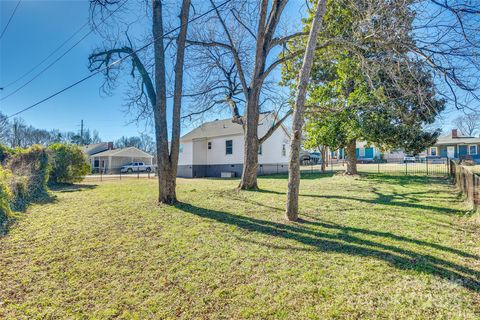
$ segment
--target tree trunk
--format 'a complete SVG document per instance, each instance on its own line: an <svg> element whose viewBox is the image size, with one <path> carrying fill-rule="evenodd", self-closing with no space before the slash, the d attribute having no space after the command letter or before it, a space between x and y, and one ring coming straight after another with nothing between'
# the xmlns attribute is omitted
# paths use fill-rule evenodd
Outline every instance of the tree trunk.
<svg viewBox="0 0 480 320"><path fill-rule="evenodd" d="M173 204L176 200L174 189L172 193L172 182L170 178L170 165L166 113L167 104L166 89L166 76L165 59L163 35L163 21L162 2L159 0L152 0L152 29L153 37L158 40L154 42L155 79L155 83L156 101L153 107L155 131L157 146L157 169L159 193L159 203Z"/></svg>
<svg viewBox="0 0 480 320"><path fill-rule="evenodd" d="M300 153L302 130L304 119L304 107L305 103L307 86L309 82L310 73L312 68L316 44L319 32L322 24L322 20L326 9L326 0L318 0L315 13L313 19L302 66L299 75L294 107L292 127L292 133L290 145L289 177L288 184L286 212L286 218L291 221L296 221L298 218L298 198L300 182Z"/></svg>
<svg viewBox="0 0 480 320"><path fill-rule="evenodd" d="M175 68L175 81L172 126L172 140L170 149L168 143L167 118L166 74L165 59L162 3L160 0L152 0L152 8L153 16L152 31L155 39L154 46L155 72L155 82L156 100L153 108L157 146L157 169L159 188L159 203L172 204L176 203L176 176L178 160L180 128L180 122L181 100L183 81L183 70L185 47L190 1L188 0L183 0L180 18L182 26L179 33L177 41L177 54Z"/></svg>
<svg viewBox="0 0 480 320"><path fill-rule="evenodd" d="M258 190L257 178L258 158L258 148L259 144L258 133L259 109L258 106L259 92L258 88L253 90L251 90L249 99L247 103L246 120L244 138L244 159L243 164L242 177L238 188L244 190Z"/></svg>
<svg viewBox="0 0 480 320"><path fill-rule="evenodd" d="M176 178L178 166L180 139L180 130L181 110L183 86L183 75L187 34L190 4L190 0L183 0L180 16L180 20L181 26L177 41L176 59L174 71L175 75L173 101L172 128L172 133L169 162L170 160L169 180L167 183L168 196L167 203L176 203L176 194L175 190L176 186Z"/></svg>
<svg viewBox="0 0 480 320"><path fill-rule="evenodd" d="M357 173L357 168L356 147L356 140L353 140L348 143L346 147L346 151L347 159L346 158L347 168L345 174L350 175L356 175Z"/></svg>
<svg viewBox="0 0 480 320"><path fill-rule="evenodd" d="M323 174L326 170L326 161L327 163L326 154L326 148L325 146L321 146L320 148L321 160L322 158L321 167L321 171Z"/></svg>

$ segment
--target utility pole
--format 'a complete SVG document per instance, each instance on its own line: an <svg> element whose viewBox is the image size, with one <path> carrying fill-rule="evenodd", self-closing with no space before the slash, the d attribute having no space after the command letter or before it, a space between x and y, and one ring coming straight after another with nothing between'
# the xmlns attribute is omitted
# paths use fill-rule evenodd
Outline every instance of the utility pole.
<svg viewBox="0 0 480 320"><path fill-rule="evenodd" d="M18 139L18 124L15 122L14 121L13 128L13 132L12 147L16 147L19 146Z"/></svg>
<svg viewBox="0 0 480 320"><path fill-rule="evenodd" d="M82 118L80 127L80 145L84 145L84 122Z"/></svg>

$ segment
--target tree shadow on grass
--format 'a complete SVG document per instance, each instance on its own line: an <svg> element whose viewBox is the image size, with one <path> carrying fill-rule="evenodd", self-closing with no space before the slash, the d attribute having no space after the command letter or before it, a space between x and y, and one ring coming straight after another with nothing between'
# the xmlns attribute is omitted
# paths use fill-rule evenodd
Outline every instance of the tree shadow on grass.
<svg viewBox="0 0 480 320"><path fill-rule="evenodd" d="M205 218L253 232L294 241L304 246L301 249L287 246L283 247L265 243L261 245L276 249L331 252L378 259L384 261L397 268L405 270L413 270L418 272L431 274L457 283L471 290L480 292L480 272L475 270L435 256L418 252L392 245L370 240L362 239L351 234L356 233L368 234L373 231L356 228L350 228L332 224L328 224L328 229L334 229L339 231L335 234L309 228L305 225L313 222L285 224L203 208L184 203L180 203L175 206L180 210L200 217ZM402 237L391 235L394 240L411 242ZM327 224L316 224L317 227L326 228ZM386 233L381 233L377 236L390 236ZM435 248L443 251L444 247L439 246ZM451 249L450 253L461 253ZM419 241L418 245L426 245ZM470 254L462 253L462 257Z"/></svg>
<svg viewBox="0 0 480 320"><path fill-rule="evenodd" d="M412 199L411 196L416 194L417 196L422 193L429 194L432 192L404 193L400 193L384 194L375 189L372 192L376 195L376 199L369 199L356 197L337 195L320 195L300 193L299 197L310 197L326 199L331 199L351 201L357 201L370 204L389 205L387 206L404 207L418 209L428 210L440 213L452 215L457 213L456 211L449 208L430 205L420 204L418 199ZM269 190L261 189L257 191L259 192L277 194L284 195L287 193Z"/></svg>
<svg viewBox="0 0 480 320"><path fill-rule="evenodd" d="M91 184L56 184L49 186L50 190L57 192L76 192L86 190L90 190L95 188L99 185Z"/></svg>
<svg viewBox="0 0 480 320"><path fill-rule="evenodd" d="M320 173L322 172L312 172L304 171L302 172L301 173L301 179L308 180L318 179L323 178L327 178L331 177L335 175L335 173L329 172ZM264 175L260 175L259 174L258 179L271 179L288 180L288 174L286 173L280 173L278 174Z"/></svg>

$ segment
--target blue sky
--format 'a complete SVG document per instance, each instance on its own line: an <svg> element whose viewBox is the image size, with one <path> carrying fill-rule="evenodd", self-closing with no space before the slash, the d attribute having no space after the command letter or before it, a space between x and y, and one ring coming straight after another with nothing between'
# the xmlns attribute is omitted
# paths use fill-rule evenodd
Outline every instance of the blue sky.
<svg viewBox="0 0 480 320"><path fill-rule="evenodd" d="M16 79L38 63L88 20L89 1L71 1L22 1L13 19L0 43L0 87ZM40 128L51 129L55 128L64 131L77 131L82 118L88 128L97 129L104 140L112 140L124 135L137 135L139 131L144 131L144 126L126 125L133 118L125 114L123 88L118 88L112 96L106 97L98 93L103 77L99 75L89 80L21 115L27 123ZM91 34L57 63L34 81L14 95L0 102L0 111L6 114L11 114L82 78L90 73L87 67L87 57L102 41L97 35ZM0 25L3 29L17 1L0 0ZM48 65L48 61L26 78L0 92L0 97L4 97L30 78L44 66ZM60 53L81 38L89 30L86 28L63 48Z"/></svg>
<svg viewBox="0 0 480 320"><path fill-rule="evenodd" d="M0 41L0 88L19 77L39 62L87 21L89 12L89 2L72 0L42 1L23 0L5 34ZM145 131L145 126L131 124L132 116L125 113L124 100L125 87L121 86L110 96L100 95L99 90L103 79L100 74L83 83L21 115L26 122L36 127L48 129L58 129L62 131L78 131L81 119L85 122L87 128L98 130L103 140L114 140L123 135L135 135ZM91 34L56 64L37 79L14 95L0 102L0 111L8 115L30 105L89 74L87 66L87 56L102 42L99 36ZM0 0L0 28L3 28L18 1ZM32 76L35 72L18 83L0 91L0 99L13 91ZM85 29L65 46L60 52L66 49L88 31ZM454 116L450 112L441 126L449 130L449 121ZM294 17L299 14L290 6L288 14ZM49 61L39 68L36 72L49 63ZM183 131L190 129L186 126Z"/></svg>

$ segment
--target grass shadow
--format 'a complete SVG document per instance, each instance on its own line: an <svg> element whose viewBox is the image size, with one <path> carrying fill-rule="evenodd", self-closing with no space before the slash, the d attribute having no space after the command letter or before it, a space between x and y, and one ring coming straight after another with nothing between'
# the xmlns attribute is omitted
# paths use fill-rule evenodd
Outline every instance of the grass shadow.
<svg viewBox="0 0 480 320"><path fill-rule="evenodd" d="M95 184L55 184L49 186L50 190L57 192L76 192L86 190L90 190L95 188L99 186Z"/></svg>
<svg viewBox="0 0 480 320"><path fill-rule="evenodd" d="M337 173L327 172L316 172L302 171L301 174L301 179L308 180L318 179L323 178L328 178L333 176ZM271 179L288 180L288 173L279 173L277 174L273 174L269 175L267 174L258 176L258 179Z"/></svg>
<svg viewBox="0 0 480 320"><path fill-rule="evenodd" d="M434 195L441 192L436 190L417 192L408 192L398 193L400 192L384 193L377 188L373 187L371 191L376 197L372 199L358 197L339 195L340 194L332 195L308 194L300 192L299 196L326 199L331 199L363 202L369 204L375 204L399 207L403 207L427 210L445 214L457 214L457 212L449 208L431 205L421 204L420 197L425 200L425 196L431 196L439 199ZM409 185L432 183L435 184L447 184L449 180L442 178L432 178L413 176L396 176L377 174L372 175L368 174L362 174L359 178L382 183L386 182L388 183L405 187ZM286 192L264 189L260 189L255 191L256 192L280 195L286 195Z"/></svg>
<svg viewBox="0 0 480 320"><path fill-rule="evenodd" d="M373 231L356 228L345 227L332 224L316 224L317 227L339 230L338 234L334 234L306 227L312 223L304 221L300 223L285 224L203 208L185 203L180 203L175 206L183 212L229 225L232 225L245 230L297 242L302 248L276 246L269 243L263 243L262 245L276 249L329 252L364 257L373 258L384 261L394 267L405 270L413 270L418 272L431 274L450 281L455 281L464 287L480 293L480 272L433 255L417 252L397 246L360 238L351 233L357 233L368 234ZM396 240L410 243L417 240L407 239L403 237L380 232L377 236L390 236ZM452 249L447 251L464 256L469 254ZM417 245L427 245L427 243L418 242ZM435 249L444 250L443 246L439 246Z"/></svg>

